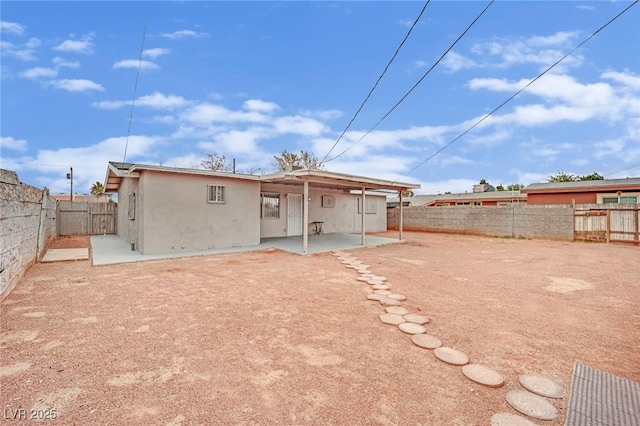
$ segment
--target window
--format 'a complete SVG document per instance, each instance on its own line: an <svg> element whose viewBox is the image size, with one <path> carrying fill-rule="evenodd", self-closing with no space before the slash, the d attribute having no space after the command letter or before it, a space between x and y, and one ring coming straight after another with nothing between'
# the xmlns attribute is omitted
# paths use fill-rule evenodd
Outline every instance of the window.
<svg viewBox="0 0 640 426"><path fill-rule="evenodd" d="M470 202L456 202L456 205L461 206L461 205L466 206L470 205Z"/></svg>
<svg viewBox="0 0 640 426"><path fill-rule="evenodd" d="M212 185L208 185L208 203L226 203L226 187L224 186Z"/></svg>
<svg viewBox="0 0 640 426"><path fill-rule="evenodd" d="M280 216L280 194L276 193L261 193L261 206L260 217L263 219L278 219Z"/></svg>
<svg viewBox="0 0 640 426"><path fill-rule="evenodd" d="M473 206L482 206L482 202L473 202Z"/></svg>
<svg viewBox="0 0 640 426"><path fill-rule="evenodd" d="M608 203L614 204L618 203L625 204L633 204L638 203L638 196L620 195L622 196L610 196L602 197L602 203L605 204L610 204Z"/></svg>

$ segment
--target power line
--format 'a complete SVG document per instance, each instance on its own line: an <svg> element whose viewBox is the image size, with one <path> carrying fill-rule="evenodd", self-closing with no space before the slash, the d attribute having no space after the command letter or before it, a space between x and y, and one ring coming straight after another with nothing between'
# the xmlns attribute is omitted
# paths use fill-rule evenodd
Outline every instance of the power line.
<svg viewBox="0 0 640 426"><path fill-rule="evenodd" d="M473 21L469 25L464 31L446 50L438 59L422 76L400 99L381 119L362 136L354 143L337 155L325 162L327 162L335 160L347 152L360 142L376 128L404 101L444 58L466 34L494 2L496 0L491 0L487 5Z"/></svg>
<svg viewBox="0 0 640 426"><path fill-rule="evenodd" d="M640 167L640 163L637 163L623 169L617 171L604 174L604 176L608 176L630 170Z"/></svg>
<svg viewBox="0 0 640 426"><path fill-rule="evenodd" d="M139 55L139 62L135 81L131 107L128 127L123 158L123 164L126 160L129 138L131 131L131 127L137 89L139 77L142 65L142 59L143 51L147 32L148 12L146 18L145 16L145 21L142 40Z"/></svg>
<svg viewBox="0 0 640 426"><path fill-rule="evenodd" d="M431 0L427 0L427 1L420 12L418 16L414 21L404 38L389 61L362 103L338 138L334 143L331 148L319 163L319 167L321 165L335 148L352 124L367 102L392 63L417 24L421 18L426 8Z"/></svg>
<svg viewBox="0 0 640 426"><path fill-rule="evenodd" d="M452 140L407 172L411 173L436 156L457 141L492 115L542 77L557 65L585 44L594 37L601 31L629 10L629 9L637 4L640 0L636 0L599 28L588 37L554 63L523 87L517 91L503 102L472 125Z"/></svg>

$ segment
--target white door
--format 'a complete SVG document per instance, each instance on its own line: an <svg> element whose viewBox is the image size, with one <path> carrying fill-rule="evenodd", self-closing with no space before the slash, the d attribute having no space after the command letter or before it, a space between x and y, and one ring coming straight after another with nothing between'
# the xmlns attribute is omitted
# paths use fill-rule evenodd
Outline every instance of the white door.
<svg viewBox="0 0 640 426"><path fill-rule="evenodd" d="M303 194L287 194L287 209L288 213L287 224L287 236L295 236L302 235L303 226L302 222L303 210Z"/></svg>

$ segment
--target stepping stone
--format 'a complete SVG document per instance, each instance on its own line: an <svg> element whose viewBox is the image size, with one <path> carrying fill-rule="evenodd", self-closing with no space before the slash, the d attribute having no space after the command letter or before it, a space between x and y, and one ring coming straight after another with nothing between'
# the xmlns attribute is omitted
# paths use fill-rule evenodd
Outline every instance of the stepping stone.
<svg viewBox="0 0 640 426"><path fill-rule="evenodd" d="M374 290L374 294L376 294L387 295L387 296L392 294L391 291L387 290Z"/></svg>
<svg viewBox="0 0 640 426"><path fill-rule="evenodd" d="M358 281L363 282L367 282L368 280L368 278L360 276L355 279Z"/></svg>
<svg viewBox="0 0 640 426"><path fill-rule="evenodd" d="M370 266L366 264L360 263L359 266L363 269L369 269Z"/></svg>
<svg viewBox="0 0 640 426"><path fill-rule="evenodd" d="M406 308L397 306L391 306L384 309L387 313L391 313L401 315L405 315L409 313L409 312Z"/></svg>
<svg viewBox="0 0 640 426"><path fill-rule="evenodd" d="M386 295L374 294L369 294L368 296L367 294L367 299L372 300L381 301L384 299L386 299Z"/></svg>
<svg viewBox="0 0 640 426"><path fill-rule="evenodd" d="M387 281L387 278L383 276L374 275L376 276L372 277L374 279L382 281Z"/></svg>
<svg viewBox="0 0 640 426"><path fill-rule="evenodd" d="M377 285L373 285L371 288L375 290L388 290L390 287L387 285L379 284L375 284Z"/></svg>
<svg viewBox="0 0 640 426"><path fill-rule="evenodd" d="M372 285L378 285L378 284L382 285L385 283L382 281L373 279L369 279L367 282Z"/></svg>
<svg viewBox="0 0 640 426"><path fill-rule="evenodd" d="M418 346L427 349L434 349L438 348L442 345L441 341L437 338L433 336L425 334L416 334L411 337L412 342Z"/></svg>
<svg viewBox="0 0 640 426"><path fill-rule="evenodd" d="M540 396L527 391L519 390L512 390L506 393L506 401L517 411L528 416L542 420L553 420L557 418L558 414L557 409L547 400Z"/></svg>
<svg viewBox="0 0 640 426"><path fill-rule="evenodd" d="M542 396L550 398L562 398L564 395L564 387L558 382L548 377L536 374L524 374L519 376L519 381L522 386L529 391Z"/></svg>
<svg viewBox="0 0 640 426"><path fill-rule="evenodd" d="M419 324L405 322L399 325L400 330L408 334L413 334L413 335L425 333L426 329L420 325Z"/></svg>
<svg viewBox="0 0 640 426"><path fill-rule="evenodd" d="M389 293L388 298L393 299L400 301L403 301L407 299L406 296L399 294L390 294Z"/></svg>
<svg viewBox="0 0 640 426"><path fill-rule="evenodd" d="M379 301L384 306L400 306L401 304L401 302L393 299L386 298L386 295L375 295L375 294L372 296L382 296L385 298Z"/></svg>
<svg viewBox="0 0 640 426"><path fill-rule="evenodd" d="M430 323L430 319L424 316L417 314L413 313L409 313L404 316L405 320L408 322L410 322L422 325L428 323Z"/></svg>
<svg viewBox="0 0 640 426"><path fill-rule="evenodd" d="M440 360L446 363L453 365L460 366L465 365L469 363L469 357L464 353L455 349L448 347L440 347L434 350L434 355Z"/></svg>
<svg viewBox="0 0 640 426"><path fill-rule="evenodd" d="M488 367L477 364L469 364L462 367L463 374L469 379L473 381L486 386L495 388L500 387L504 384L505 378L502 374Z"/></svg>
<svg viewBox="0 0 640 426"><path fill-rule="evenodd" d="M379 316L380 320L384 323L386 324L397 325L401 324L405 322L404 318L400 315L388 313Z"/></svg>
<svg viewBox="0 0 640 426"><path fill-rule="evenodd" d="M521 416L515 414L509 413L495 413L491 418L491 426L536 426L536 424Z"/></svg>

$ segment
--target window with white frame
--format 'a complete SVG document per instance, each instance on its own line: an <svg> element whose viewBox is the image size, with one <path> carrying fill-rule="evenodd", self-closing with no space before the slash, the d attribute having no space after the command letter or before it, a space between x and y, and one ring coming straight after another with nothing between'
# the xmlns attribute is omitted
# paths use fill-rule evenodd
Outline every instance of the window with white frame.
<svg viewBox="0 0 640 426"><path fill-rule="evenodd" d="M614 204L618 203L623 204L632 204L639 203L640 199L640 193L636 192L629 192L625 193L620 191L620 193L597 194L597 202L600 204Z"/></svg>
<svg viewBox="0 0 640 426"><path fill-rule="evenodd" d="M280 218L280 194L276 193L261 193L261 204L260 217L263 219L276 219Z"/></svg>
<svg viewBox="0 0 640 426"><path fill-rule="evenodd" d="M208 193L208 203L226 203L226 187L218 185L207 185Z"/></svg>

